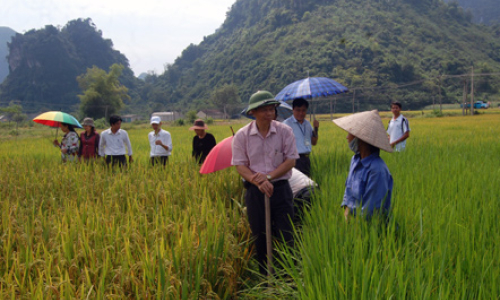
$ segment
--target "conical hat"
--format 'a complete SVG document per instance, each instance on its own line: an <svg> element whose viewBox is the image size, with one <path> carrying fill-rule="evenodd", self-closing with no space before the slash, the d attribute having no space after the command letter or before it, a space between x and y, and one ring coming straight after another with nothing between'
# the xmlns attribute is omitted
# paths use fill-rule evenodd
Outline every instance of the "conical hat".
<svg viewBox="0 0 500 300"><path fill-rule="evenodd" d="M372 110L353 114L348 116L333 120L334 123L344 130L365 142L383 150L389 152L393 152L393 149L390 145L387 134L377 110Z"/></svg>

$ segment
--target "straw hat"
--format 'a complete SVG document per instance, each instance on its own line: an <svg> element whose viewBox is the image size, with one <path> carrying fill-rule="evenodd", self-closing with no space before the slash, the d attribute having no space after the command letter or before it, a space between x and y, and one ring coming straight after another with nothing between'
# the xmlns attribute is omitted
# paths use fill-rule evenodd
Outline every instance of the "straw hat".
<svg viewBox="0 0 500 300"><path fill-rule="evenodd" d="M95 127L94 124L94 122L92 118L87 118L89 117L85 118L84 119L82 125L83 126L88 126Z"/></svg>
<svg viewBox="0 0 500 300"><path fill-rule="evenodd" d="M372 110L353 114L348 116L333 120L334 123L344 130L365 142L381 149L387 152L393 152L393 149L390 145L387 134L377 110Z"/></svg>
<svg viewBox="0 0 500 300"><path fill-rule="evenodd" d="M246 114L247 114L252 110L256 109L263 106L274 105L280 104L279 103L270 92L266 91L258 91L251 96L249 100L248 109L247 107Z"/></svg>
<svg viewBox="0 0 500 300"><path fill-rule="evenodd" d="M198 129L207 130L208 128L208 127L204 122L202 119L198 119L194 121L194 125L193 126L189 128L189 130L193 130Z"/></svg>

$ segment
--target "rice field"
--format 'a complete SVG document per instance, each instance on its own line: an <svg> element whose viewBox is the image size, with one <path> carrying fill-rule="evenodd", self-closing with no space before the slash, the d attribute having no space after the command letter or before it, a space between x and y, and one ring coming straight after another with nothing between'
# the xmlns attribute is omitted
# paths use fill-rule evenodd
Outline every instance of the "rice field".
<svg viewBox="0 0 500 300"><path fill-rule="evenodd" d="M127 127L132 143L135 161L126 172L107 170L102 165L61 164L57 151L51 144L55 131L46 127L24 128L16 139L0 132L0 299L347 299L494 299L500 297L500 229L498 224L500 180L500 119L496 113L470 117L410 118L411 136L405 153L381 153L394 178L393 215L388 227L355 219L346 224L340 206L351 155L344 132L324 117L321 123L319 144L313 150L313 178L321 185L312 207L297 235L296 249L281 249L286 254L281 269L287 276L278 275L263 288L252 271L256 267L251 261L250 234L243 207L243 186L234 168L200 176L197 166L190 158L193 133L186 127L165 127L172 134L174 150L167 168L149 167L147 133L151 130L143 126ZM231 134L229 125L211 125L209 131L220 141ZM232 125L236 131L241 123Z"/></svg>

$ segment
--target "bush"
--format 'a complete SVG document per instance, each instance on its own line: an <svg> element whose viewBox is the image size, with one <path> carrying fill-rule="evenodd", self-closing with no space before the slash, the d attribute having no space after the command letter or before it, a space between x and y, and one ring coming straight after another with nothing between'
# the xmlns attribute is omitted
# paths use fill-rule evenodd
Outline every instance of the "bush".
<svg viewBox="0 0 500 300"><path fill-rule="evenodd" d="M185 122L183 119L178 119L175 121L175 125L180 126L184 126Z"/></svg>
<svg viewBox="0 0 500 300"><path fill-rule="evenodd" d="M212 118L208 118L206 121L207 124L210 125L214 123L214 119Z"/></svg>
<svg viewBox="0 0 500 300"><path fill-rule="evenodd" d="M108 124L106 120L104 119L106 118L102 118L94 121L95 128L100 129L104 129L108 127Z"/></svg>

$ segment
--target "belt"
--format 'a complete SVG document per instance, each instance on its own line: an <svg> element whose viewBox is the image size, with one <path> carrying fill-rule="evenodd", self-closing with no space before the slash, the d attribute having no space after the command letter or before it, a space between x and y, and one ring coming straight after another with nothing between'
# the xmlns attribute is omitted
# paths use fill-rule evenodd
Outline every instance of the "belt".
<svg viewBox="0 0 500 300"><path fill-rule="evenodd" d="M309 157L310 155L310 153L306 153L302 154L299 154L299 157Z"/></svg>

